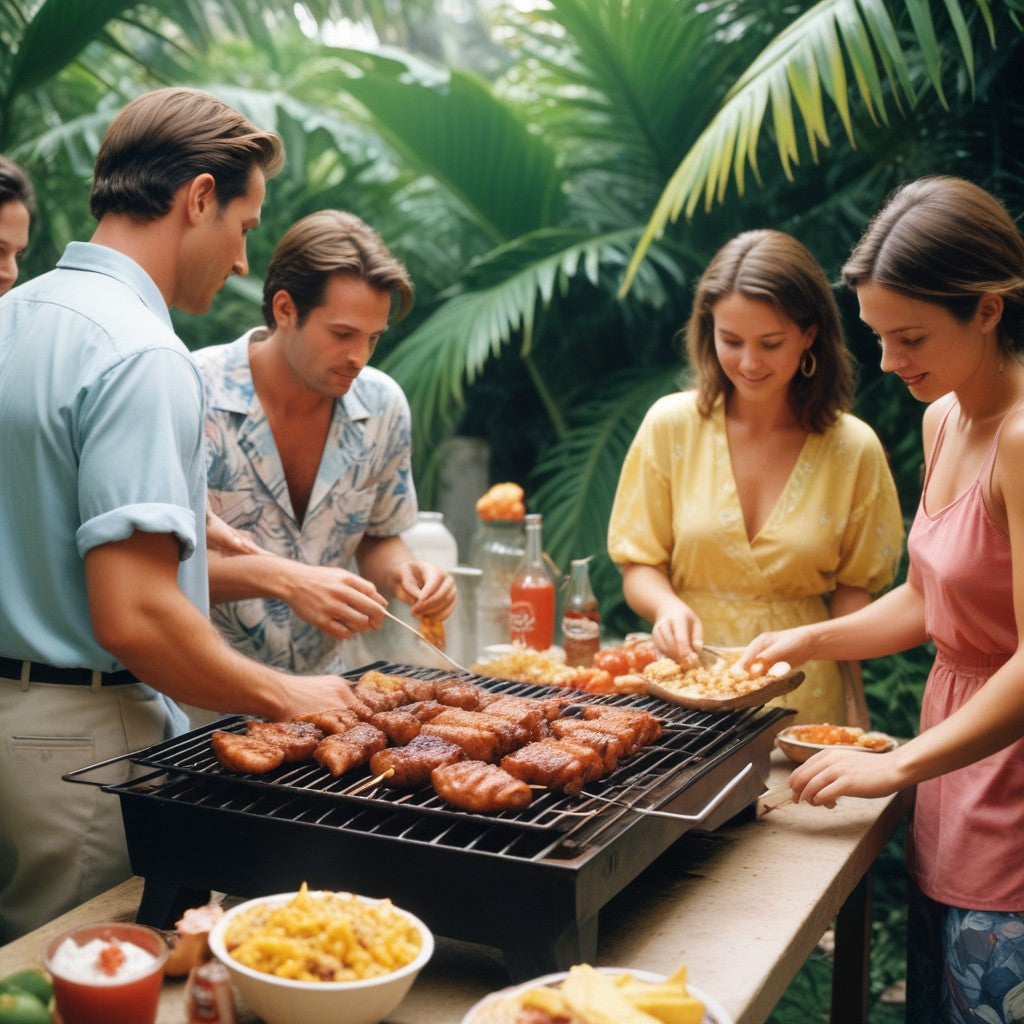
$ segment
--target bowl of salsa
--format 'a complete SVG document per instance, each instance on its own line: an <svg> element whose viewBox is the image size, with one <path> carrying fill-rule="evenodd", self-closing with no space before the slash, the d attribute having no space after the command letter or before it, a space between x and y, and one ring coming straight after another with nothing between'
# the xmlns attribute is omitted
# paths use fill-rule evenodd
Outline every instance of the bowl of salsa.
<svg viewBox="0 0 1024 1024"><path fill-rule="evenodd" d="M851 726L838 726L827 723L794 725L782 730L776 735L775 744L794 763L803 763L819 750L834 748L849 748L871 753L885 753L897 747L897 741L886 734Z"/></svg>

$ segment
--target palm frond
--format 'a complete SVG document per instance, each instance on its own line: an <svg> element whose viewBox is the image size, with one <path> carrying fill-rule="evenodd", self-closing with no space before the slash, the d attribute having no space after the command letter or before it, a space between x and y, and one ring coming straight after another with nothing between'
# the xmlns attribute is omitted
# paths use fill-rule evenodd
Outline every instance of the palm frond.
<svg viewBox="0 0 1024 1024"><path fill-rule="evenodd" d="M759 177L756 147L769 106L780 164L788 178L800 157L793 103L798 107L812 157L817 160L817 145L829 145L823 91L838 112L851 146L856 144L850 113L846 63L851 66L856 89L866 113L875 121L887 119L885 83L896 107L914 106L917 102L908 55L915 54L923 65L932 88L944 100L941 75L944 57L927 0L908 0L906 5L912 25L913 46L904 45L884 0L821 0L775 37L739 79L720 108L675 171L660 198L628 268L621 291L625 292L648 247L681 212L691 218L702 198L705 211L724 200L730 180L743 193L745 164ZM973 77L973 46L963 6L976 7L994 40L989 0L944 0L963 63Z"/></svg>
<svg viewBox="0 0 1024 1024"><path fill-rule="evenodd" d="M414 434L424 441L451 426L465 399L464 388L475 381L485 367L515 336L531 337L538 307L550 303L557 290L579 275L596 284L600 269L605 263L620 268L638 234L635 228L596 237L568 229L546 229L526 236L485 256L468 269L462 289L442 298L442 304L389 354L381 366L400 381L414 410Z"/></svg>

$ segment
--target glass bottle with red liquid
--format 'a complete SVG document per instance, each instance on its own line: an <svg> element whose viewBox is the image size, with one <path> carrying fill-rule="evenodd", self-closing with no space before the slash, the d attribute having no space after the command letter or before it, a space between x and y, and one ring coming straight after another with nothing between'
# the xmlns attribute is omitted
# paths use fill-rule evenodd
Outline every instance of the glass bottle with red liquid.
<svg viewBox="0 0 1024 1024"><path fill-rule="evenodd" d="M525 516L526 544L524 559L510 586L510 640L535 650L545 650L552 646L554 638L555 610L555 587L544 562L542 536L542 515L534 513Z"/></svg>
<svg viewBox="0 0 1024 1024"><path fill-rule="evenodd" d="M564 607L562 619L562 640L566 658L566 664L572 667L592 667L594 656L600 648L600 631L601 617L598 603L589 578L589 557L572 561L569 582L569 594Z"/></svg>

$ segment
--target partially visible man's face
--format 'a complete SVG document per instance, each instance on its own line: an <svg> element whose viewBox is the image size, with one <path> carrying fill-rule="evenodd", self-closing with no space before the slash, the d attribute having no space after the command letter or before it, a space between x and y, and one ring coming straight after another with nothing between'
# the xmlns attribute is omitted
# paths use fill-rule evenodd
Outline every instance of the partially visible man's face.
<svg viewBox="0 0 1024 1024"><path fill-rule="evenodd" d="M30 215L28 209L18 200L12 199L0 205L0 296L14 287L19 271L18 260L28 244L29 237Z"/></svg>
<svg viewBox="0 0 1024 1024"><path fill-rule="evenodd" d="M294 321L284 324L279 322L275 332L280 334L286 359L294 381L304 388L325 397L336 398L348 392L359 373L369 360L379 339L387 327L391 308L391 293L372 286L362 279L343 274L334 274L328 279L322 304L312 309L300 327Z"/></svg>
<svg viewBox="0 0 1024 1024"><path fill-rule="evenodd" d="M208 312L214 296L233 273L246 276L249 272L245 245L249 231L259 226L261 207L266 191L265 179L262 171L254 165L246 193L221 206L213 200L212 216L202 223L190 240L186 261L177 283L179 292L170 303L188 313L201 314Z"/></svg>

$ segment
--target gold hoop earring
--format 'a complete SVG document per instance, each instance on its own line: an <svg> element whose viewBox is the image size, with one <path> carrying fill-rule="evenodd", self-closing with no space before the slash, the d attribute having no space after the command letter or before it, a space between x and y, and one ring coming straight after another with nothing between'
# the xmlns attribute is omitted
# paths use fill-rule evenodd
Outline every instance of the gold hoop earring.
<svg viewBox="0 0 1024 1024"><path fill-rule="evenodd" d="M810 348L805 349L801 358L799 367L801 375L806 378L810 378L814 376L817 368L817 363L816 358Z"/></svg>

